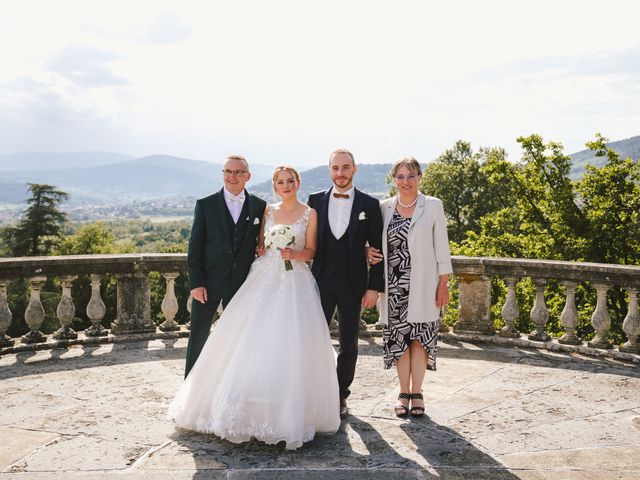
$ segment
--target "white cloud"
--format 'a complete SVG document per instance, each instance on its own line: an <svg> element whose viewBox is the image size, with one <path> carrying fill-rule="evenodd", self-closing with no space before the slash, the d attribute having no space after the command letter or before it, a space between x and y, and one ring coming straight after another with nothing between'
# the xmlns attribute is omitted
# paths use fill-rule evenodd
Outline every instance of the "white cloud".
<svg viewBox="0 0 640 480"><path fill-rule="evenodd" d="M180 16L172 12L167 12L162 14L148 27L146 39L154 43L165 45L180 42L191 36L192 32L191 28L182 20Z"/></svg>
<svg viewBox="0 0 640 480"><path fill-rule="evenodd" d="M540 1L523 10L521 2L493 1L444 2L402 1L299 2L295 1L184 2L147 0L103 2L70 1L38 2L13 2L0 25L0 84L0 106L11 106L0 113L0 131L12 131L3 137L2 150L101 149L139 155L160 152L199 158L221 157L230 151L242 151L259 161L318 163L337 145L350 147L368 161L389 161L406 153L428 161L459 139L470 140L474 146L505 146L513 157L519 155L515 137L535 132L564 143L569 151L577 150L599 130L615 140L640 133L638 77L640 70L635 20L640 10L635 1L610 1L604 12L600 1ZM602 21L607 12L615 13L616 22ZM83 133L53 136L50 131Z"/></svg>
<svg viewBox="0 0 640 480"><path fill-rule="evenodd" d="M76 45L70 45L59 51L47 65L50 70L61 75L70 81L79 85L87 87L118 86L123 86L129 83L125 78L116 76L109 69L108 63L118 59L119 55L114 52L100 48Z"/></svg>

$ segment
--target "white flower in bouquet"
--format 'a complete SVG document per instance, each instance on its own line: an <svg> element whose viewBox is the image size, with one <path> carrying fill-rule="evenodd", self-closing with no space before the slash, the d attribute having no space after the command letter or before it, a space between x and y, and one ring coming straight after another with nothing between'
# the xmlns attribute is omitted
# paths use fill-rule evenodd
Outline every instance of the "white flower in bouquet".
<svg viewBox="0 0 640 480"><path fill-rule="evenodd" d="M294 245L295 240L295 236L290 226L278 224L269 228L265 234L265 247L269 249L275 249L280 250L288 247ZM290 260L284 260L286 270L292 270L293 266Z"/></svg>

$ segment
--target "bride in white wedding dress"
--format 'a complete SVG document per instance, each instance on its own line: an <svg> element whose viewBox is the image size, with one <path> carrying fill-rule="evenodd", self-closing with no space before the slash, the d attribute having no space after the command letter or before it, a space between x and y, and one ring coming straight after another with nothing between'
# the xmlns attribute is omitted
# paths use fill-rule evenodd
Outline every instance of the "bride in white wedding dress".
<svg viewBox="0 0 640 480"><path fill-rule="evenodd" d="M276 167L273 177L274 187L282 202L267 206L263 228L264 233L275 225L289 225L295 237L294 245L282 250L264 249L264 241L258 248L260 257L255 261L245 282L232 299L213 328L196 363L180 388L169 409L168 416L182 428L214 434L237 444L254 438L272 444L284 441L287 449L296 449L320 432L335 433L340 425L338 388L335 357L314 277L305 262L313 258L316 246L317 224L316 212L299 201L296 194L300 181L298 173L292 167ZM284 260L289 260L293 268L287 271Z"/></svg>

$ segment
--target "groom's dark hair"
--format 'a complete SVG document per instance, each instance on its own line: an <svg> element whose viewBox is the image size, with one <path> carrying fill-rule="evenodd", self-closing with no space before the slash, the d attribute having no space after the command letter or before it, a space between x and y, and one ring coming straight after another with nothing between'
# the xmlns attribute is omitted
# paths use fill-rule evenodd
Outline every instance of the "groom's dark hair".
<svg viewBox="0 0 640 480"><path fill-rule="evenodd" d="M351 159L355 166L355 162L353 154L348 150L346 149L340 148L331 153L329 159L329 164L334 155L339 154L344 154L348 155Z"/></svg>

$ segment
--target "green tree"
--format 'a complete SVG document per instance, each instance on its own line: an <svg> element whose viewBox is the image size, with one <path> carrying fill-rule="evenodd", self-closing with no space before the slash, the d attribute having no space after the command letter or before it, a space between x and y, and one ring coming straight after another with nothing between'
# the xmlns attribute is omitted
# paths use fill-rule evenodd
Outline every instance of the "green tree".
<svg viewBox="0 0 640 480"><path fill-rule="evenodd" d="M574 185L569 176L571 165L571 158L563 153L562 144L555 142L544 143L542 137L534 134L528 137L520 137L516 140L522 145L524 169L516 175L515 188L517 205L524 223L534 225L537 231L544 235L549 246L546 258L569 260L579 260L583 258L585 244L584 240L588 227L588 222L578 205L577 194L574 189Z"/></svg>
<svg viewBox="0 0 640 480"><path fill-rule="evenodd" d="M27 202L29 205L19 223L14 227L7 227L3 233L3 240L9 246L11 253L15 256L28 256L49 255L60 240L62 235L62 227L66 219L66 214L59 209L59 204L68 198L68 194L51 185L43 184L28 183L28 189L31 195Z"/></svg>
<svg viewBox="0 0 640 480"><path fill-rule="evenodd" d="M589 223L589 243L586 255L589 261L630 265L640 265L640 163L629 158L623 159L614 151L606 146L607 139L597 133L595 141L587 143L588 148L594 151L597 157L606 157L607 161L601 168L587 166L585 173L576 187L581 197L583 212Z"/></svg>
<svg viewBox="0 0 640 480"><path fill-rule="evenodd" d="M600 169L589 165L577 186L582 202L582 209L589 223L589 230L586 259L593 262L632 265L640 265L640 163L628 158L623 159L614 151L606 146L607 139L597 133L595 141L587 143L588 148L594 151L597 157L606 157L606 162ZM612 316L613 334L618 342L622 337L619 327L622 323L627 312L627 300L625 292L618 286L613 286L608 295L608 305Z"/></svg>
<svg viewBox="0 0 640 480"><path fill-rule="evenodd" d="M509 188L509 179L498 175L501 167L508 165L504 149L482 148L474 154L469 142L457 141L453 148L447 150L425 168L419 188L425 194L434 196L442 200L444 209L448 219L448 231L450 240L459 244L469 231L479 232L481 218L488 213L512 204Z"/></svg>
<svg viewBox="0 0 640 480"><path fill-rule="evenodd" d="M518 138L523 150L522 160L512 167L496 164L491 168L490 181L496 180L493 175L510 187L514 205L487 214L480 219L480 232L470 231L460 245L454 245L454 253L462 255L533 258L623 264L640 264L640 165L629 159L623 160L604 144L607 140L598 135L594 141L586 145L608 161L601 167L588 167L583 179L574 183L569 177L571 158L563 154L561 144L554 142L544 143L539 135ZM589 319L596 301L593 289L588 285L582 285L576 293L580 320L578 330L581 335L589 335L592 331ZM618 342L622 337L621 325L626 311L625 293L615 286L610 292L608 299L612 317L612 334ZM551 319L547 327L552 333L561 331L559 316L564 303L561 289L557 282L551 282L546 293ZM528 280L519 284L518 293L521 315L519 326L523 331L530 328L527 317L533 301L533 289ZM505 293L501 282L494 282L494 304L501 304ZM494 318L499 322L499 313L496 309Z"/></svg>
<svg viewBox="0 0 640 480"><path fill-rule="evenodd" d="M60 243L56 253L63 255L96 254L107 254L114 253L114 245L115 239L109 228L102 222L95 222L81 227L72 235L64 237Z"/></svg>

